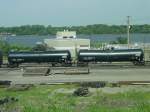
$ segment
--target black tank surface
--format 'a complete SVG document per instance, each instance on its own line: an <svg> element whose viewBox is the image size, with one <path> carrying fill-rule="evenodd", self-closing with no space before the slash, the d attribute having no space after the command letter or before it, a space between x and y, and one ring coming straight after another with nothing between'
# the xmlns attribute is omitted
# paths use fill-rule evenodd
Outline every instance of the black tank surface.
<svg viewBox="0 0 150 112"><path fill-rule="evenodd" d="M78 61L81 62L119 62L128 61L135 62L139 62L143 61L144 57L144 54L142 50L140 49L125 49L121 50L80 50L78 56Z"/></svg>
<svg viewBox="0 0 150 112"><path fill-rule="evenodd" d="M3 55L1 49L0 52L0 68L3 63Z"/></svg>
<svg viewBox="0 0 150 112"><path fill-rule="evenodd" d="M60 51L54 50L56 51L44 51L40 52L42 51L38 52L40 51L36 52L35 51L33 52L9 52L8 57L9 64L13 64L18 63L16 64L25 63L53 63L51 62L60 63L67 63L67 61L71 61L71 56L69 51L65 50Z"/></svg>

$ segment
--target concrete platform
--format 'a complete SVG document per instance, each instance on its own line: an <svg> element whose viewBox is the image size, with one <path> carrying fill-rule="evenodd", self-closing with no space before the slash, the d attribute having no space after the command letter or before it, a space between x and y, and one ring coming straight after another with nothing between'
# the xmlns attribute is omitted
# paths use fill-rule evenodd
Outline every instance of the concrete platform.
<svg viewBox="0 0 150 112"><path fill-rule="evenodd" d="M24 73L23 72L23 76L47 76L49 74L50 70L50 68L48 67L25 67L27 68L23 69Z"/></svg>

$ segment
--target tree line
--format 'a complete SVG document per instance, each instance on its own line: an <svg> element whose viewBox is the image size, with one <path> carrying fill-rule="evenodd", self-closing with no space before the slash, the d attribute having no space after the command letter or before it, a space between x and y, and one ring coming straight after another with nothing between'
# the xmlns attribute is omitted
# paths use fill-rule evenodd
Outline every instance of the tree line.
<svg viewBox="0 0 150 112"><path fill-rule="evenodd" d="M127 26L125 25L110 25L100 24L96 24L94 25L80 26L76 26L66 27L68 26L62 27L55 27L50 25L46 26L42 25L28 25L12 27L0 27L0 34L7 33L9 33L19 35L55 35L57 31L61 31L66 30L76 31L78 35L79 34L121 34L126 33L127 29ZM133 33L150 33L150 25L146 24L144 25L132 25L130 30L132 34Z"/></svg>

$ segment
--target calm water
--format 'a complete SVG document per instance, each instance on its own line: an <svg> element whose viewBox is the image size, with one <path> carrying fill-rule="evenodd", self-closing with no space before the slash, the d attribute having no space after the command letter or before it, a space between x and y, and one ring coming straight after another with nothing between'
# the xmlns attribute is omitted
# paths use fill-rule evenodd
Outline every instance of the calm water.
<svg viewBox="0 0 150 112"><path fill-rule="evenodd" d="M9 36L1 37L1 40L4 40L11 44L14 44L28 46L33 46L38 42L43 42L44 39L53 38L55 38L55 35L43 36L29 35L31 36ZM77 38L81 38L90 39L92 41L99 41L107 43L111 41L115 41L118 37L126 37L126 34L100 34L98 35L77 35ZM150 43L150 34L132 34L130 35L131 39L131 43Z"/></svg>

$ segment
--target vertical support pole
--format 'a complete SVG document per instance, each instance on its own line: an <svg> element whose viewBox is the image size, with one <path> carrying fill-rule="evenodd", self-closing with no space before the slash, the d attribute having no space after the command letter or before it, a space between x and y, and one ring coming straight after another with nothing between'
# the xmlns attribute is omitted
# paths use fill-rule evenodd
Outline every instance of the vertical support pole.
<svg viewBox="0 0 150 112"><path fill-rule="evenodd" d="M127 16L127 38L128 46L128 50L130 47L130 16Z"/></svg>

